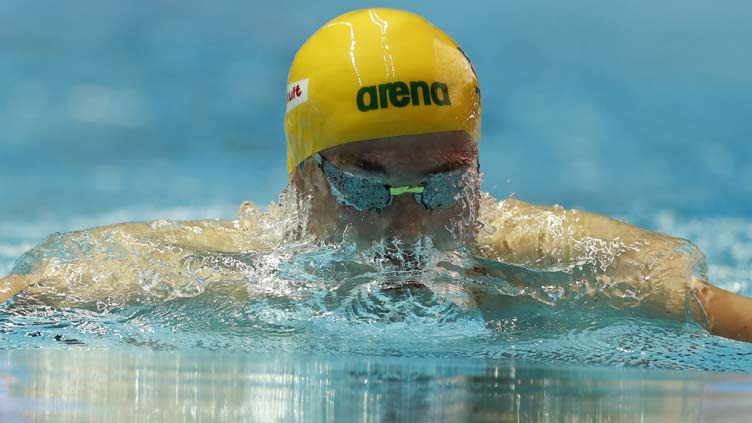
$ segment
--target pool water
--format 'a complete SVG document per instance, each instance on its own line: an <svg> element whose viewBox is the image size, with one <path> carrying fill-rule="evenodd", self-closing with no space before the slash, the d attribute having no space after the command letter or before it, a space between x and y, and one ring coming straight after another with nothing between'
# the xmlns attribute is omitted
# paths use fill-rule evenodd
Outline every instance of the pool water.
<svg viewBox="0 0 752 423"><path fill-rule="evenodd" d="M462 252L430 252L431 261L408 289L392 289L384 273L367 268L372 257L342 245L242 256L200 251L206 263L270 263L282 272L266 272L264 266L208 290L158 295L139 301L54 308L25 295L0 307L0 421L541 421L741 421L752 411L752 346L711 336L694 322L660 319L629 309L555 297L567 275L541 274L553 289L513 295L501 280L479 280L462 273L474 260ZM163 219L234 218L243 200L273 202L286 183L282 101L288 66L297 47L322 23L345 10L337 2L252 4L228 1L216 7L189 0L177 10L140 1L118 6L91 1L67 7L5 3L0 8L3 55L0 85L9 87L0 104L0 276L10 273L18 257L51 234L119 222ZM682 2L681 14L672 5L647 2L606 7L595 1L565 6L547 0L528 4L465 4L438 1L428 4L390 3L422 13L456 38L473 61L481 80L484 104L484 137L480 147L485 190L499 198L514 194L531 202L583 208L694 241L707 255L711 283L752 296L752 177L749 110L752 68L744 41L752 38L751 9L745 2L730 2L721 10L698 1ZM247 282L268 282L268 292L252 298L237 297L235 288ZM470 304L472 290L483 292L483 304ZM219 270L234 276L232 265Z"/></svg>
<svg viewBox="0 0 752 423"><path fill-rule="evenodd" d="M462 251L439 251L427 246L417 253L421 266L383 264L378 247L362 250L350 245L286 245L277 250L241 254L194 250L175 251L191 277L182 286L160 286L158 275L166 269L156 243L153 258L143 266L155 275L138 277L143 291L137 300L64 298L66 304L55 306L54 296L40 302L38 294L24 293L0 306L0 345L5 363L0 370L0 408L9 421L163 421L300 421L382 420L507 421L553 420L576 421L631 421L646 416L655 421L738 419L750 410L749 393L752 388L752 346L710 335L697 322L659 319L604 295L598 303L568 287L570 273L525 271L530 284L521 287L487 276L479 278L466 271L481 261ZM82 235L70 234L64 243L52 241L58 261L71 254L75 261L107 248ZM721 226L742 245L751 241L728 221ZM692 231L704 227L660 217L662 223ZM728 272L743 272L732 260Z"/></svg>
<svg viewBox="0 0 752 423"><path fill-rule="evenodd" d="M70 349L63 352L55 349L2 352L0 395L3 422L24 421L13 416L25 415L30 421L314 421L319 422L342 421L495 421L742 421L750 406L748 387L752 380L747 375L575 366L564 367L497 359L429 359L341 354L232 354L137 351L107 353Z"/></svg>

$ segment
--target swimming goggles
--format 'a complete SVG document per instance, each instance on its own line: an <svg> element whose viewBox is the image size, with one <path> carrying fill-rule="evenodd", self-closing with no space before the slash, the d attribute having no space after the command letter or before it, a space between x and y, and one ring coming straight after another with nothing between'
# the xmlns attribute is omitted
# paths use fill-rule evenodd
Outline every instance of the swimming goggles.
<svg viewBox="0 0 752 423"><path fill-rule="evenodd" d="M388 186L378 178L356 175L340 169L317 153L312 156L327 177L332 193L340 204L352 207L359 211L376 210L381 210L391 205L395 196L412 193L416 202L420 204L426 209L449 208L453 206L464 188L463 177L468 170L464 168L430 175L418 186Z"/></svg>

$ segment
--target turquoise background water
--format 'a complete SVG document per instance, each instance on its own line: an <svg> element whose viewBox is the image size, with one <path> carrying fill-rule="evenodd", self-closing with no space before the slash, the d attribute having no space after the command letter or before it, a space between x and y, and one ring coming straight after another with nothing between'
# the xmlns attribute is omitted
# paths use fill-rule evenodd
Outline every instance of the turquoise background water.
<svg viewBox="0 0 752 423"><path fill-rule="evenodd" d="M215 217L232 218L243 199L265 204L274 201L286 182L285 149L282 121L287 69L298 46L325 21L365 2L276 2L260 5L247 2L114 3L86 1L67 4L10 2L0 4L0 273L8 274L16 258L50 233L123 221ZM481 160L485 189L500 198L512 194L532 202L584 208L692 240L708 255L711 282L740 293L752 294L752 166L748 160L752 153L752 57L748 53L752 8L744 1L727 1L721 5L698 1L644 1L619 4L593 1L566 2L389 2L380 4L417 11L453 36L473 61L483 88L483 134ZM588 330L588 314L578 315L582 326L552 328L554 335L540 343L535 336L552 327L541 326L524 339L497 339L496 350L469 349L491 360L523 359L533 363L585 361L599 365L748 371L752 366L747 345L710 337L691 327L619 317ZM88 336L84 329L108 324L108 317L76 315L72 326L54 329L75 339ZM466 363L470 354L437 354L429 337L404 347L403 353L429 360L434 354ZM366 354L376 361L394 351L334 341L329 345L341 354ZM18 331L5 345L48 348L60 344L51 337L29 337ZM190 320L167 338L180 349L193 349ZM304 332L308 338L287 339L308 352L319 332ZM612 378L609 373L576 374L577 383ZM218 333L215 339L238 341L228 347L235 354L250 350L237 339ZM406 388L427 389L404 375L395 377ZM100 349L110 341L93 334L84 340ZM615 353L620 338L636 349ZM468 349L460 337L450 348ZM452 370L450 375L468 375L474 371ZM639 362L643 351L654 361ZM181 303L174 303L172 312L180 314ZM546 373L529 373L542 382ZM483 385L488 393L496 378ZM366 359L358 368L368 374ZM125 325L122 334L139 328ZM749 393L749 383L736 390Z"/></svg>
<svg viewBox="0 0 752 423"><path fill-rule="evenodd" d="M222 206L250 199L263 203L273 200L286 181L282 119L287 69L298 46L332 16L367 3L318 2L314 8L303 2L281 1L262 5L245 2L181 2L180 6L139 1L127 5L86 1L70 5L11 3L0 5L2 61L0 176L4 218L78 215L125 209ZM484 94L482 160L488 190L501 197L513 192L534 202L563 204L611 214L646 213L667 209L688 216L718 215L748 217L752 189L750 106L752 58L747 53L752 9L743 1L726 1L722 7L699 1L635 2L608 5L596 1L560 2L437 2L380 2L414 10L446 30L463 46L478 70ZM230 217L235 208L226 208L222 214Z"/></svg>

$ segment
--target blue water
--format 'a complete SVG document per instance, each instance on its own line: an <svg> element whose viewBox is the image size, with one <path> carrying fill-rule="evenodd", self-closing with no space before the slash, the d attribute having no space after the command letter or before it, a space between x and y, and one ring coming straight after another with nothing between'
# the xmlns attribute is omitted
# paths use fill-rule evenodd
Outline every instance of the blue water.
<svg viewBox="0 0 752 423"><path fill-rule="evenodd" d="M363 2L276 2L260 5L243 2L185 2L173 7L142 1L121 4L87 1L69 5L0 3L0 252L0 276L10 272L17 257L50 234L118 222L158 219L233 218L244 199L264 204L274 201L286 182L282 101L288 66L297 48L322 22ZM419 12L452 35L472 59L483 89L483 138L480 152L485 189L500 199L511 194L534 203L560 204L606 214L695 242L708 257L710 282L752 296L752 143L752 106L752 56L747 54L752 6L735 0L720 6L698 1L609 4L593 1L561 3L551 1L476 3L436 2L384 2ZM715 371L752 371L751 346L711 336L691 322L674 322L572 302L553 309L532 300L470 313L431 297L391 299L386 308L405 310L400 319L378 314L371 322L344 312L356 296L234 304L210 293L151 304L132 304L103 309L56 309L22 301L4 306L0 342L8 357L8 373L17 380L12 398L37 398L26 371L54 372L55 363L92 350L106 355L102 362L126 360L126 380L137 380L138 354L159 354L152 365L161 368L208 351L240 364L245 353L268 363L268 367L240 367L239 373L290 375L301 366L309 377L318 360L306 361L307 353L319 353L325 363L347 357L355 371L383 378L381 359L396 357L394 385L424 393L428 388L410 377L409 363L455 363L451 371L421 369L418 373L470 378L488 368L518 369L543 385L552 372L535 370L542 364L597 366L601 370L575 373L572 384L607 383L612 400L650 396L645 391L615 388L616 367L649 368L644 377L672 381L676 376L658 369L698 371L686 377L707 391ZM465 404L494 391L494 378L476 384ZM566 414L563 409L532 401L515 409ZM26 361L16 354L34 350L52 362L46 366ZM272 360L273 353L296 354L290 366ZM441 322L422 311L438 308L453 319ZM445 403L429 401L431 410L448 410ZM734 391L750 393L752 384L744 381ZM701 420L702 410L690 409L684 415ZM212 372L195 359L198 376ZM688 402L695 391L689 389L679 396ZM45 408L31 400L24 409ZM596 419L586 406L581 416Z"/></svg>

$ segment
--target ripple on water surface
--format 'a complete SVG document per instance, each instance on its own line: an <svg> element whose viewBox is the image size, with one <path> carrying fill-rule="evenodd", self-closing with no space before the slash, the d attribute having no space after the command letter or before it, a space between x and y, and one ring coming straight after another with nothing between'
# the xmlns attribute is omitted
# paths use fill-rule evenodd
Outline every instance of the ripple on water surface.
<svg viewBox="0 0 752 423"><path fill-rule="evenodd" d="M539 274L523 269L537 284L543 277L551 283L543 287L514 285L502 278L480 277L471 271L480 261L462 251L438 252L426 246L419 266L393 267L376 250L360 251L347 245L333 246L322 245L291 248L252 254L234 254L185 249L179 265L193 271L194 278L174 291L161 289L155 275L141 275L141 282L151 290L134 301L86 302L56 307L31 295L22 295L0 307L0 349L73 347L90 349L213 350L248 352L312 352L434 358L479 357L528 360L538 362L701 370L752 371L752 348L746 344L710 336L694 322L665 320L641 314L638 309L595 304L562 285L571 278L566 274ZM748 265L741 258L750 244L748 224L734 220L723 226L714 220L714 232L726 230L729 236L719 237L702 231L696 221L665 223L665 215L657 221L675 233L698 239L709 256L738 276L746 273ZM18 249L8 247L1 251L4 264L10 262ZM737 239L732 247L713 244L715 239ZM31 240L15 239L7 245L27 245Z"/></svg>

